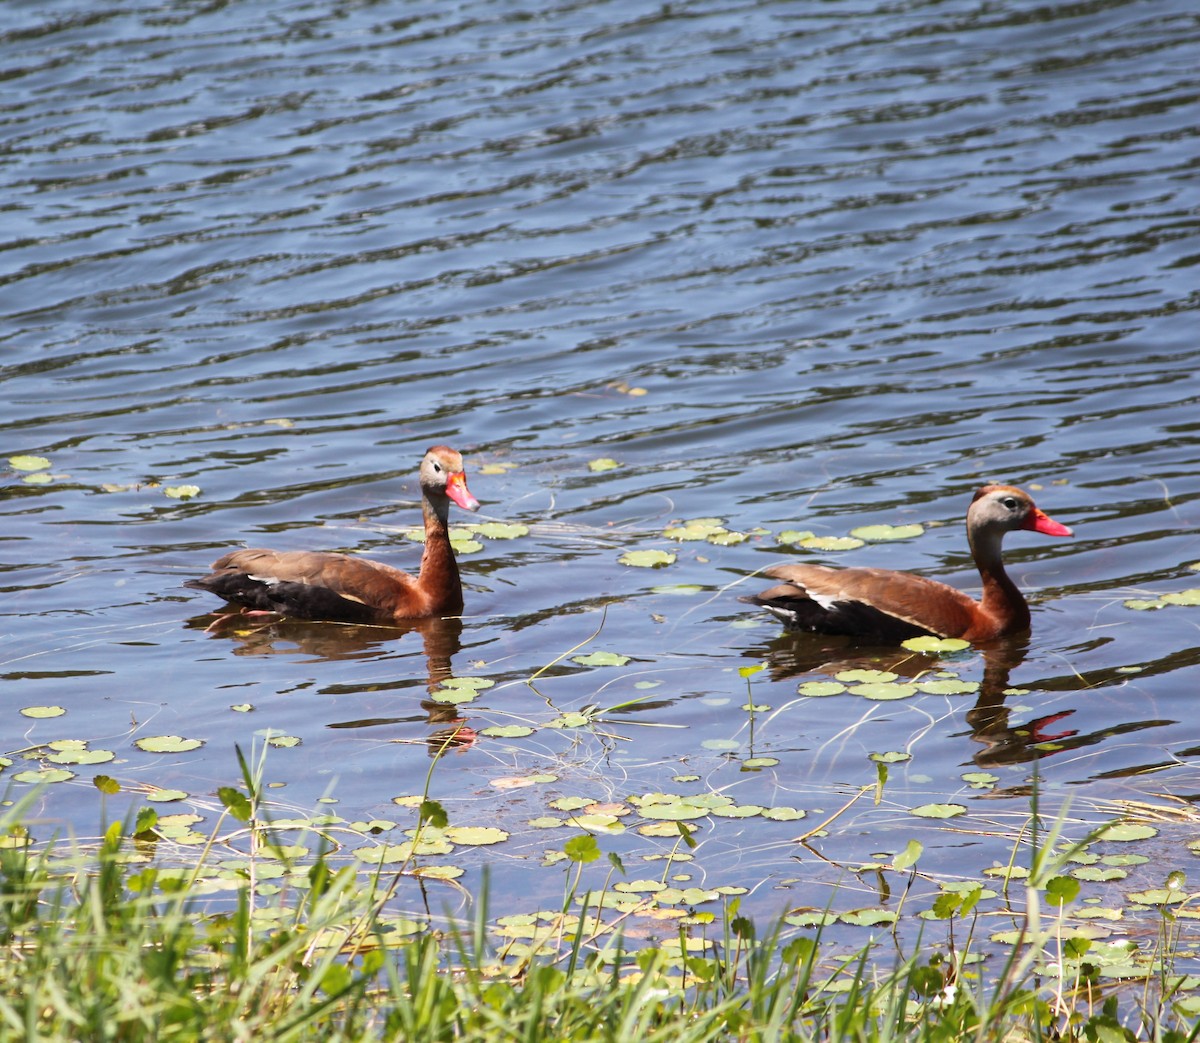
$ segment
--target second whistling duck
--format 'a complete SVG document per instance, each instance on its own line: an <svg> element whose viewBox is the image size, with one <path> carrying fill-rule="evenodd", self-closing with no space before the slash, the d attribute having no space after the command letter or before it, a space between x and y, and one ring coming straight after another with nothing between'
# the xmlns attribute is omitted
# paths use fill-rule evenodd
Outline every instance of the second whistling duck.
<svg viewBox="0 0 1200 1043"><path fill-rule="evenodd" d="M1072 530L1046 516L1023 490L1007 485L987 485L976 492L967 514L967 538L982 581L982 599L977 602L958 590L937 581L906 573L874 568L833 568L820 565L782 564L765 569L763 575L783 582L759 594L739 599L765 608L792 629L831 634L849 635L889 642L925 634L983 642L1030 628L1030 613L1023 595L1004 570L1001 553L1002 540L1007 532L1023 529L1054 536L1072 536Z"/></svg>
<svg viewBox="0 0 1200 1043"><path fill-rule="evenodd" d="M206 590L245 609L303 619L391 625L403 620L460 615L463 608L462 584L447 529L450 501L471 512L480 506L468 489L461 454L445 445L430 447L420 464L419 476L423 499L425 542L419 573L415 577L383 563L338 553L249 549L229 553L214 562L210 575L184 582L184 586Z"/></svg>

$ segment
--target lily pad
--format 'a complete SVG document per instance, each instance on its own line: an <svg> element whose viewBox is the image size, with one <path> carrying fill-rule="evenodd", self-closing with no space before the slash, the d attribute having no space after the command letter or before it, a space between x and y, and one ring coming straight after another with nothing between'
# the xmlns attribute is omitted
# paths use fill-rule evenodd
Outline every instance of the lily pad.
<svg viewBox="0 0 1200 1043"><path fill-rule="evenodd" d="M1173 605L1200 606L1200 588L1191 588L1186 590L1168 593L1161 595L1160 600L1167 604Z"/></svg>
<svg viewBox="0 0 1200 1043"><path fill-rule="evenodd" d="M7 458L9 464L14 470L23 471L36 471L49 468L51 464L50 460L42 456L28 455L18 455Z"/></svg>
<svg viewBox="0 0 1200 1043"><path fill-rule="evenodd" d="M847 690L844 684L834 681L808 681L800 684L797 689L798 694L813 697L823 697L841 694Z"/></svg>
<svg viewBox="0 0 1200 1043"><path fill-rule="evenodd" d="M481 729L479 734L490 737L505 738L514 738L527 736L534 733L534 729L528 726L520 725L505 725L501 726L492 726Z"/></svg>
<svg viewBox="0 0 1200 1043"><path fill-rule="evenodd" d="M476 534L489 539L512 539L521 537L529 534L530 530L528 526L520 523L487 522L470 524L468 528Z"/></svg>
<svg viewBox="0 0 1200 1043"><path fill-rule="evenodd" d="M1146 599L1128 599L1123 602L1124 607L1134 610L1143 611L1160 609L1166 607L1165 603L1159 599L1148 600Z"/></svg>
<svg viewBox="0 0 1200 1043"><path fill-rule="evenodd" d="M1157 835L1159 831L1154 827L1145 824L1123 823L1116 823L1103 828L1096 839L1104 841L1133 842L1148 839Z"/></svg>
<svg viewBox="0 0 1200 1043"><path fill-rule="evenodd" d="M66 713L65 709L59 706L34 706L19 709L20 714L27 717L38 719L59 717Z"/></svg>
<svg viewBox="0 0 1200 1043"><path fill-rule="evenodd" d="M446 838L457 844L473 846L485 846L503 842L509 838L509 833L497 827L485 826L464 826L460 827L449 827L443 831Z"/></svg>
<svg viewBox="0 0 1200 1043"><path fill-rule="evenodd" d="M799 541L799 545L807 549L830 551L842 551L855 549L864 546L864 541L854 537L846 536L842 537L830 536L812 536Z"/></svg>
<svg viewBox="0 0 1200 1043"><path fill-rule="evenodd" d="M807 813L803 810L792 807L782 806L765 809L762 813L763 818L774 821L795 821L806 817Z"/></svg>
<svg viewBox="0 0 1200 1043"><path fill-rule="evenodd" d="M909 698L916 694L917 690L916 685L904 683L888 682L878 682L860 684L852 686L848 689L849 693L874 701L888 701Z"/></svg>
<svg viewBox="0 0 1200 1043"><path fill-rule="evenodd" d="M654 549L649 550L640 550L626 551L619 556L618 561L622 564L633 567L652 568L666 566L674 563L677 559L677 555L673 552Z"/></svg>
<svg viewBox="0 0 1200 1043"><path fill-rule="evenodd" d="M622 666L630 662L630 657L610 652L599 651L572 657L573 661L586 666Z"/></svg>
<svg viewBox="0 0 1200 1043"><path fill-rule="evenodd" d="M779 543L790 544L797 544L805 540L815 538L815 533L808 530L783 530L778 534L776 538Z"/></svg>
<svg viewBox="0 0 1200 1043"><path fill-rule="evenodd" d="M134 745L145 752L158 753L179 753L192 751L204 745L203 740L184 738L177 735L160 735L140 738L134 741Z"/></svg>
<svg viewBox="0 0 1200 1043"><path fill-rule="evenodd" d="M977 693L980 687L978 682L968 682L957 679L936 679L932 680L917 682L916 686L918 690L926 694L941 695L964 695Z"/></svg>
<svg viewBox="0 0 1200 1043"><path fill-rule="evenodd" d="M932 803L913 808L910 813L918 817L944 819L958 816L966 813L967 808L961 804L948 803L940 804Z"/></svg>
<svg viewBox="0 0 1200 1043"><path fill-rule="evenodd" d="M184 484L186 485L170 486L164 487L163 491L165 495L171 498L182 499L189 499L198 495L201 491L199 486L192 484Z"/></svg>
<svg viewBox="0 0 1200 1043"><path fill-rule="evenodd" d="M924 635L903 641L901 646L913 651L929 654L943 654L961 651L971 647L970 642L956 638L943 638L930 635Z"/></svg>
<svg viewBox="0 0 1200 1043"><path fill-rule="evenodd" d="M838 920L843 923L856 926L876 926L880 924L895 924L898 919L898 913L894 910L875 908L867 908L844 912L838 916Z"/></svg>
<svg viewBox="0 0 1200 1043"><path fill-rule="evenodd" d="M589 461L588 466L589 470L596 472L603 472L615 469L621 466L619 462L611 458L598 458Z"/></svg>
<svg viewBox="0 0 1200 1043"><path fill-rule="evenodd" d="M884 541L908 539L921 535L924 531L923 525L915 524L897 525L877 524L858 527L851 530L851 536L866 541Z"/></svg>
<svg viewBox="0 0 1200 1043"><path fill-rule="evenodd" d="M835 675L837 680L846 683L883 683L896 681L899 675L889 671L865 669L852 669L839 672Z"/></svg>

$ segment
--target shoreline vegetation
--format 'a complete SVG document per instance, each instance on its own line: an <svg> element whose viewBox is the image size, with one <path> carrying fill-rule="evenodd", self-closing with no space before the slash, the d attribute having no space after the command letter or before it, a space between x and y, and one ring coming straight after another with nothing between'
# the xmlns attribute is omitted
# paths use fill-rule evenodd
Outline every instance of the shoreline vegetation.
<svg viewBox="0 0 1200 1043"><path fill-rule="evenodd" d="M671 1040L981 1040L1155 1041L1184 1043L1200 1037L1195 979L1174 970L1190 894L1163 905L1155 950L1136 977L1106 973L1102 945L1066 925L1066 910L1079 891L1079 881L1060 873L1064 850L1054 826L1028 835L1029 872L1011 883L1023 891L1021 921L1004 958L978 944L980 885L948 892L916 915L923 920L916 942L906 947L884 919L872 939L854 949L824 934L831 917L782 917L764 930L739 912L739 897L725 896L722 911L663 923L658 941L625 934L638 910L612 901L613 891L580 889L582 867L601 856L595 838L583 832L563 844L565 888L558 912L491 919L486 871L465 921L397 915L396 888L413 877L456 882L418 864L422 841L447 826L443 807L426 797L417 811L411 849L397 866L334 859L327 841L312 852L270 816L260 778L238 751L243 785L218 790L223 812L211 833L193 838L185 860L165 838L153 808L106 826L96 843L35 840L31 812L38 790L6 801L0 835L0 1039L85 1040ZM230 830L250 845L246 857L232 864L227 857ZM910 871L920 856L916 842L889 868ZM95 777L101 792L120 792L114 779ZM1179 872L1166 887L1184 886Z"/></svg>

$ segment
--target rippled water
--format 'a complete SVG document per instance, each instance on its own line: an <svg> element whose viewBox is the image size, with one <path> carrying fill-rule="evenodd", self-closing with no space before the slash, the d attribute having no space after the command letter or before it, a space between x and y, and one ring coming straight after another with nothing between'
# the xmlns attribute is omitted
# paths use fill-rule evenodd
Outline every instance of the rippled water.
<svg viewBox="0 0 1200 1043"><path fill-rule="evenodd" d="M0 325L3 455L45 455L53 481L32 485L14 470L3 484L2 748L21 771L51 740L81 738L117 757L43 793L45 815L94 829L98 770L132 787L180 787L201 801L236 778L233 744L256 745L269 728L302 744L268 752L266 775L300 809L331 793L347 819L398 818L392 797L421 792L430 764L423 742L455 716L426 690L448 672L497 681L461 714L473 726L530 724L530 738L487 738L438 762L430 787L458 819L502 823L516 835L493 859L516 870L567 834L524 829L558 795L616 796L678 787L681 774L747 802L829 812L875 775L868 752L909 751L914 760L893 770L884 807L848 812L824 847L836 859L894 850L918 829L906 808L950 796L970 806L970 826L1021 822L1035 761L1047 793L1089 809L1112 800L1196 795L1198 609L1130 610L1123 601L1198 586L1198 340L1197 16L1191 3L449 3L89 4L64 1L0 11L1 124ZM990 478L1024 484L1077 538L1011 537L1008 560L1035 605L1032 640L1007 657L987 699L923 695L896 703L798 696L796 685L854 650L789 638L736 600L748 573L794 552L775 540L787 528L840 536L862 523L921 521L924 536L822 559L919 570L973 588L961 522L971 491ZM396 635L290 623L235 637L205 630L212 601L180 584L237 544L361 551L415 568L415 463L434 441L462 448L486 518L529 524L531 534L461 556L469 602L462 632ZM713 882L770 883L758 907L795 900L794 823L715 822L703 848ZM925 844L941 867L1008 858L1005 842L929 830ZM730 547L665 539L668 522L710 515L753 537ZM589 729L546 728L559 712L638 699ZM148 755L133 740L171 732L206 742L196 753ZM618 563L625 549L674 548L677 563L651 572ZM1060 749L1031 749L1026 723L1059 713ZM540 771L559 778L514 797L495 782ZM562 657L600 650L632 657L624 667L588 667ZM741 667L767 662L751 683L760 711L750 735ZM1000 777L991 790L971 791L960 775L984 766ZM970 655L951 665L967 679L984 679L984 660ZM19 709L52 704L65 716L31 721ZM772 768L739 770L749 753L779 759ZM163 489L192 483L198 496L172 500Z"/></svg>

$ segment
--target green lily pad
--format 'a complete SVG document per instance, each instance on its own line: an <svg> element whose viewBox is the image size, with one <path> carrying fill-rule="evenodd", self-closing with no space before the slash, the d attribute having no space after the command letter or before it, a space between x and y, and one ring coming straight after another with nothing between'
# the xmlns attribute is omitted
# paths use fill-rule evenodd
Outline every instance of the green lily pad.
<svg viewBox="0 0 1200 1043"><path fill-rule="evenodd" d="M618 559L619 563L632 567L651 568L663 567L674 563L677 559L676 553L652 549L627 551L621 554Z"/></svg>
<svg viewBox="0 0 1200 1043"><path fill-rule="evenodd" d="M761 815L765 809L756 805L736 805L728 807L713 808L710 813L716 817L729 818L749 818Z"/></svg>
<svg viewBox="0 0 1200 1043"><path fill-rule="evenodd" d="M186 791L175 789L157 789L145 795L145 799L150 802L162 803L175 802L187 799L189 795ZM193 816L195 821L200 821L200 816ZM160 824L164 820L160 819Z"/></svg>
<svg viewBox="0 0 1200 1043"><path fill-rule="evenodd" d="M302 739L296 736L274 735L268 737L266 740L269 745L278 748L291 748L296 747L302 744Z"/></svg>
<svg viewBox="0 0 1200 1043"><path fill-rule="evenodd" d="M105 763L114 759L116 753L106 750L90 750L83 748L62 750L47 755L46 759L52 763L61 764L77 764L81 765Z"/></svg>
<svg viewBox="0 0 1200 1043"><path fill-rule="evenodd" d="M846 683L883 683L895 681L899 675L889 671L865 669L851 669L834 674L837 680Z"/></svg>
<svg viewBox="0 0 1200 1043"><path fill-rule="evenodd" d="M663 535L668 538L683 541L703 541L714 535L727 531L721 519L717 518L697 518L664 529Z"/></svg>
<svg viewBox="0 0 1200 1043"><path fill-rule="evenodd" d="M1159 830L1146 824L1122 823L1115 823L1102 829L1096 839L1104 841L1133 842L1148 839L1157 835Z"/></svg>
<svg viewBox="0 0 1200 1043"><path fill-rule="evenodd" d="M898 751L888 751L890 752L878 753L874 752L868 755L868 759L874 762L887 764L894 763L902 763L912 760L912 756L910 753Z"/></svg>
<svg viewBox="0 0 1200 1043"><path fill-rule="evenodd" d="M933 680L917 682L916 686L922 693L937 695L964 695L977 693L980 687L978 682L968 682L957 679L935 679Z"/></svg>
<svg viewBox="0 0 1200 1043"><path fill-rule="evenodd" d="M514 738L527 736L534 733L534 729L528 726L520 725L505 725L501 726L491 726L481 729L479 734L490 737L505 738Z"/></svg>
<svg viewBox="0 0 1200 1043"><path fill-rule="evenodd" d="M140 738L134 741L134 745L145 752L158 753L180 753L194 750L204 745L202 740L184 738L177 735L163 735Z"/></svg>
<svg viewBox="0 0 1200 1043"><path fill-rule="evenodd" d="M1149 600L1143 599L1128 599L1123 602L1124 607L1134 610L1143 611L1160 609L1166 607L1164 602L1158 599Z"/></svg>
<svg viewBox="0 0 1200 1043"><path fill-rule="evenodd" d="M468 525L469 530L480 536L490 539L512 539L521 537L529 534L530 530L528 526L520 523L487 522L483 523L472 523Z"/></svg>
<svg viewBox="0 0 1200 1043"><path fill-rule="evenodd" d="M8 463L14 470L23 471L38 471L52 466L50 460L42 456L28 455L17 455L8 458Z"/></svg>
<svg viewBox="0 0 1200 1043"><path fill-rule="evenodd" d="M40 769L19 772L12 776L15 781L24 783L41 784L48 784L68 781L76 777L75 773L64 769Z"/></svg>
<svg viewBox="0 0 1200 1043"><path fill-rule="evenodd" d="M894 910L875 908L868 908L849 911L839 914L838 920L843 923L856 926L876 926L880 924L895 924L898 919L898 913Z"/></svg>
<svg viewBox="0 0 1200 1043"><path fill-rule="evenodd" d="M812 536L799 541L799 545L807 549L830 551L842 551L855 549L864 546L864 541L854 537L846 536L842 537L830 536Z"/></svg>
<svg viewBox="0 0 1200 1043"><path fill-rule="evenodd" d="M451 532L450 537L453 550L458 555L464 555L473 553L477 553L483 550L483 544L471 537L463 535L457 530Z"/></svg>
<svg viewBox="0 0 1200 1043"><path fill-rule="evenodd" d="M903 699L911 697L917 693L916 685L906 683L886 682L855 684L848 689L849 693L874 701L886 701Z"/></svg>
<svg viewBox="0 0 1200 1043"><path fill-rule="evenodd" d="M808 681L800 684L797 689L798 694L813 697L823 697L841 694L847 690L844 684L832 681Z"/></svg>
<svg viewBox="0 0 1200 1043"><path fill-rule="evenodd" d="M923 525L915 524L898 525L878 524L857 527L851 530L851 536L867 541L884 541L908 539L921 535L924 531Z"/></svg>
<svg viewBox="0 0 1200 1043"><path fill-rule="evenodd" d="M200 494L201 490L199 486L192 484L186 484L184 485L164 487L163 491L165 495L171 498L182 499L190 499Z"/></svg>
<svg viewBox="0 0 1200 1043"><path fill-rule="evenodd" d="M611 458L598 458L589 461L588 466L589 470L596 472L603 472L615 469L621 466L619 462Z"/></svg>
<svg viewBox="0 0 1200 1043"><path fill-rule="evenodd" d="M19 709L19 713L24 716L36 719L59 717L66 713L65 709L60 706L34 706Z"/></svg>
<svg viewBox="0 0 1200 1043"><path fill-rule="evenodd" d="M967 813L967 808L961 804L946 803L942 804L932 803L912 808L910 813L916 817L946 819Z"/></svg>
<svg viewBox="0 0 1200 1043"><path fill-rule="evenodd" d="M765 809L762 813L763 818L773 821L795 821L806 817L807 813L803 810L792 807L782 806Z"/></svg>
<svg viewBox="0 0 1200 1043"><path fill-rule="evenodd" d="M1165 603L1171 605L1200 606L1200 588L1191 588L1186 590L1168 593L1161 595L1160 600Z"/></svg>
<svg viewBox="0 0 1200 1043"><path fill-rule="evenodd" d="M927 654L943 654L961 651L971 647L970 642L956 638L943 638L930 635L924 635L903 641L901 646L910 650Z"/></svg>
<svg viewBox="0 0 1200 1043"><path fill-rule="evenodd" d="M54 480L54 476L45 472L36 472L23 476L22 483L30 485L44 485L51 484Z"/></svg>
<svg viewBox="0 0 1200 1043"><path fill-rule="evenodd" d="M815 538L815 533L808 530L784 530L779 533L776 538L778 543L789 544L798 544L805 540Z"/></svg>
<svg viewBox="0 0 1200 1043"><path fill-rule="evenodd" d="M457 844L473 846L486 846L503 842L509 838L509 833L497 827L485 826L455 826L443 830L446 838Z"/></svg>
<svg viewBox="0 0 1200 1043"><path fill-rule="evenodd" d="M999 781L999 777L989 772L968 772L962 774L961 778L973 788L988 788L993 786Z"/></svg>
<svg viewBox="0 0 1200 1043"><path fill-rule="evenodd" d="M571 657L573 661L586 666L622 666L630 662L630 657L610 652L597 651L583 655Z"/></svg>

